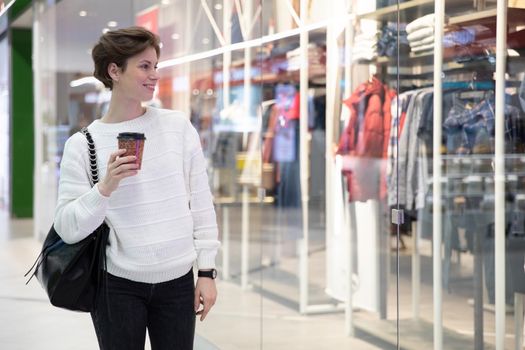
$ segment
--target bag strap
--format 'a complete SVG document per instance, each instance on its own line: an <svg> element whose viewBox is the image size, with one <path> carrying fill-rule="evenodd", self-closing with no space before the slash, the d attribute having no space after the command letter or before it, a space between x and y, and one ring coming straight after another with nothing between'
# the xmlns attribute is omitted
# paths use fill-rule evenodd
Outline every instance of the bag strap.
<svg viewBox="0 0 525 350"><path fill-rule="evenodd" d="M88 146L88 152L90 165L90 169L92 185L94 186L99 180L96 151L94 142L91 135L86 127L82 127L81 131L85 136L87 140ZM33 271L30 277L26 283L26 286L36 274L40 266L43 262L46 256L48 251L52 248L53 244L43 248L32 267L26 273L23 277L27 277L27 275ZM100 263L103 264L105 269L107 269L106 262L105 249L100 249ZM108 236L104 236L102 243L102 247L103 246L107 245ZM107 287L107 275L105 275L105 283ZM108 224L104 221L102 225L106 225ZM98 278L100 279L100 275Z"/></svg>
<svg viewBox="0 0 525 350"><path fill-rule="evenodd" d="M98 171L96 151L94 142L90 133L87 127L82 127L81 131L85 136L87 140L88 144L88 153L89 157L90 165L91 178L93 186L99 181L99 176Z"/></svg>

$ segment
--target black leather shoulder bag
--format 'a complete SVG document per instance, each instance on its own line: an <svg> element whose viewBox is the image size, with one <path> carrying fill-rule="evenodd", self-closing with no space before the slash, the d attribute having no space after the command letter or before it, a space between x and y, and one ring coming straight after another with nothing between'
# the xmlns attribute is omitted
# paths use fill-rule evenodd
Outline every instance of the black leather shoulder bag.
<svg viewBox="0 0 525 350"><path fill-rule="evenodd" d="M60 238L53 225L46 237L40 254L31 268L25 276L33 272L26 285L35 275L46 292L52 305L74 311L89 312L93 311L103 283L102 277L106 266L106 247L108 243L109 228L105 221L97 229L84 239L74 244L67 244ZM95 146L92 138L87 128L80 130L87 138L92 186L98 182L98 171Z"/></svg>

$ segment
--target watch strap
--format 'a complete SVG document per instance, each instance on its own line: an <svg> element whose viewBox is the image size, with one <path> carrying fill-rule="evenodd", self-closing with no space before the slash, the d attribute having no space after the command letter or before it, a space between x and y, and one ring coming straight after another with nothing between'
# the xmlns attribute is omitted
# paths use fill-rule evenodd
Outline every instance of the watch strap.
<svg viewBox="0 0 525 350"><path fill-rule="evenodd" d="M208 270L199 270L198 273L198 277L204 277L208 278L215 279L217 275L217 273L216 269L212 269Z"/></svg>

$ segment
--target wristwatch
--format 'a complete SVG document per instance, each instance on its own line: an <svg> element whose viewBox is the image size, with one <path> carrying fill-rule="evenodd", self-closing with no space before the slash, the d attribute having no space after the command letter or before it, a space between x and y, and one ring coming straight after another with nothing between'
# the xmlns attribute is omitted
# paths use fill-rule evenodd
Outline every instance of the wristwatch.
<svg viewBox="0 0 525 350"><path fill-rule="evenodd" d="M211 269L209 270L199 270L198 273L198 277L204 277L214 279L217 277L217 270L215 269Z"/></svg>

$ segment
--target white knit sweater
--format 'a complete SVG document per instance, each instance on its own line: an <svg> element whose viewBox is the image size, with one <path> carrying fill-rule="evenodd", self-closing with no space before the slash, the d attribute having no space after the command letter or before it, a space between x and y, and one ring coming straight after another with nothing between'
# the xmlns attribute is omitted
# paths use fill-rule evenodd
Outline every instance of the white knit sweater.
<svg viewBox="0 0 525 350"><path fill-rule="evenodd" d="M86 237L106 219L111 229L107 251L107 271L114 275L143 283L160 283L182 276L190 270L196 258L198 267L202 269L215 267L215 257L219 247L217 223L206 171L205 163L198 134L185 116L179 112L148 107L145 114L133 120L117 123L106 123L96 120L88 127L96 147L100 180L105 177L109 155L117 150L117 135L121 132L140 132L146 135L142 166L137 175L123 179L118 188L108 197L101 195L97 186L91 187L89 179L89 165L86 137L80 133L73 134L66 143L61 164L58 200L54 223L56 231L66 243L74 243Z"/></svg>

